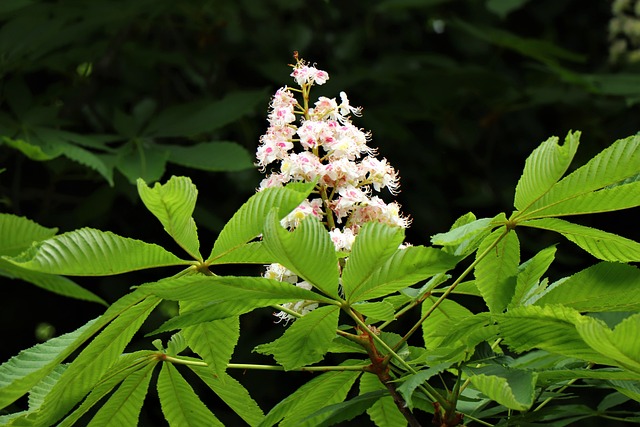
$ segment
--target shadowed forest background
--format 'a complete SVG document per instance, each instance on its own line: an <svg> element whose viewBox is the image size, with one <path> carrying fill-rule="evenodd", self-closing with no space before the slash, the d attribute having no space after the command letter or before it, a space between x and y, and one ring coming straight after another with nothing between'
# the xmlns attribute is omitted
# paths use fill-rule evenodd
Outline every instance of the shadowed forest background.
<svg viewBox="0 0 640 427"><path fill-rule="evenodd" d="M200 191L195 215L203 247L209 247L225 222L255 190L262 176L253 165L253 155L266 125L266 110L276 88L293 83L289 75L294 51L331 75L329 82L312 93L332 97L345 90L352 105L363 107L363 116L353 124L372 132L372 145L400 171L402 210L413 219L407 241L427 245L431 235L448 230L457 217L472 210L479 218L511 209L514 189L528 154L550 136L564 137L570 129L583 131L575 168L616 140L638 132L640 93L640 23L635 2L608 1L550 0L388 0L376 1L264 0L123 1L105 0L3 0L0 9L0 211L21 215L62 232L88 226L178 249L139 200L134 182L138 178L164 182L172 175L190 176ZM105 311L102 305L56 296L29 283L1 278L0 329L4 339L0 351L0 362L43 340L72 330ZM256 400L275 404L310 374L290 373L285 382L279 373L231 372L241 376ZM133 286L173 272L155 272L73 280L111 303ZM528 241L524 232L522 246L532 253L557 241L563 248L555 268L573 271L594 261L556 235L532 234ZM262 360L251 348L276 336L269 309L262 318L243 316L243 335L236 353ZM635 239L640 238L636 217L624 213L608 214L597 227ZM140 424L154 425L163 419L158 408L144 406ZM158 325L176 310L168 304L156 313ZM209 152L206 142L234 142ZM141 349L151 341L140 336Z"/></svg>

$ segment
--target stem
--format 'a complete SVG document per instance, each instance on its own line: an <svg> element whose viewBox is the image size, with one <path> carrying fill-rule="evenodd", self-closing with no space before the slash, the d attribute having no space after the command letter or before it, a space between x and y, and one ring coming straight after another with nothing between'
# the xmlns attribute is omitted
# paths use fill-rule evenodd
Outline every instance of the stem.
<svg viewBox="0 0 640 427"><path fill-rule="evenodd" d="M337 371L365 371L369 365L364 365L342 366L336 365L338 366L321 366L303 367L292 370L295 371L318 372ZM284 371L284 367L277 365L242 364L227 363L227 369L257 370L278 371ZM162 360L176 364L204 367L210 366L206 362L198 360L188 359L167 355L163 353L160 353Z"/></svg>
<svg viewBox="0 0 640 427"><path fill-rule="evenodd" d="M505 227L503 234L499 237L477 257L475 261L453 282L451 286L446 289L443 293L412 328L402 338L394 347L395 350L404 343L420 328L422 324L463 280L466 276L472 272L475 267L488 253L494 249L497 245L511 230Z"/></svg>
<svg viewBox="0 0 640 427"><path fill-rule="evenodd" d="M578 378L574 378L568 382L556 392L556 394L560 394L578 380ZM556 396L552 396L550 397L549 397L545 400L533 410L534 412L539 410L541 409L549 403ZM590 363L587 365L587 369L591 369L594 365L594 363Z"/></svg>

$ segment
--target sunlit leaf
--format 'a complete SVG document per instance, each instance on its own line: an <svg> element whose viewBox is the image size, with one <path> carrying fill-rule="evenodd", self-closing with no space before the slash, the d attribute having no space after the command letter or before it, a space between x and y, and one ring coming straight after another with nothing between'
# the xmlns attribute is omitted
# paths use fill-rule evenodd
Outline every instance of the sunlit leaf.
<svg viewBox="0 0 640 427"><path fill-rule="evenodd" d="M27 218L10 214L0 213L0 255L14 256L29 248L33 242L40 241L53 237L57 233L58 229L44 227Z"/></svg>
<svg viewBox="0 0 640 427"><path fill-rule="evenodd" d="M542 276L547 270L554 259L556 251L556 246L551 246L540 251L533 257L519 266L516 281L516 286L512 300L509 304L509 308L513 308L522 305L526 305L531 296L540 290L538 285Z"/></svg>
<svg viewBox="0 0 640 427"><path fill-rule="evenodd" d="M509 368L497 365L494 365L481 368L469 368L472 374L469 377L471 384L488 397L510 409L522 411L529 409L533 405L535 394L535 388L537 376L535 372Z"/></svg>
<svg viewBox="0 0 640 427"><path fill-rule="evenodd" d="M201 357L208 365L212 372L220 376L225 371L240 336L239 319L237 316L203 323L182 329L182 334L188 343L190 348ZM198 303L196 307L201 306Z"/></svg>

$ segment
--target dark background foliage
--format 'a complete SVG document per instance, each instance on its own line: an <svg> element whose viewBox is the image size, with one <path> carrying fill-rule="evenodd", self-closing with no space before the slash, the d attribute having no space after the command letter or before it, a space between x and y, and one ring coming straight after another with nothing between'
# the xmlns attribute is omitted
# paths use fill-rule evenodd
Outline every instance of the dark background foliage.
<svg viewBox="0 0 640 427"><path fill-rule="evenodd" d="M447 230L457 217L471 210L479 217L510 210L515 186L526 157L542 140L577 129L584 132L576 166L618 139L638 132L640 85L637 64L609 62L610 1L548 0L379 0L375 1L267 0L197 0L186 2L139 0L4 0L0 5L0 164L0 209L64 231L89 226L177 249L139 201L132 181L138 176L163 181L174 175L189 175L200 189L196 216L203 248L208 248L223 224L254 191L261 176L250 163L265 125L270 94L292 80L288 77L293 50L331 74L331 80L314 93L333 97L344 89L353 104L363 106L365 115L354 122L373 133L373 144L401 173L403 191L398 198L413 221L407 240L415 244L427 244L430 235ZM63 298L23 282L2 279L0 326L4 341L0 354L2 361L54 333L68 332L103 312L102 306ZM135 284L175 272L164 271L76 280L111 303ZM253 345L275 336L267 311L262 318L242 319L244 336L237 354L248 354ZM290 390L277 375L250 373L243 381L281 387L248 387L267 408ZM175 151L213 141L232 141L247 149L200 157L201 163L179 161ZM599 227L634 239L640 238L634 217L622 214L596 218ZM557 275L593 261L563 241ZM558 241L557 236L524 233L525 256ZM145 416L153 426L159 411L151 409ZM291 387L307 377L291 373ZM157 320L175 308L166 305Z"/></svg>

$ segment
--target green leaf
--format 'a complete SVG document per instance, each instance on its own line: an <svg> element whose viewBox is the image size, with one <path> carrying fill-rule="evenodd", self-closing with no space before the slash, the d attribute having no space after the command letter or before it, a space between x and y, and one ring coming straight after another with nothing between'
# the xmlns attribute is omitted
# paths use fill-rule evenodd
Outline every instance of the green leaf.
<svg viewBox="0 0 640 427"><path fill-rule="evenodd" d="M191 146L173 145L162 146L170 152L168 161L179 165L191 168L215 172L220 171L238 171L253 168L252 157L245 148L238 144L231 142L222 141L220 142L206 142Z"/></svg>
<svg viewBox="0 0 640 427"><path fill-rule="evenodd" d="M184 301L195 301L206 302L205 306L177 316L167 321L158 329L154 333L185 327L204 322L220 319L245 313L257 308L277 304L302 300L307 300L331 303L330 299L292 284L259 277L209 276L184 276L180 278L169 278L153 284L143 285L143 289L165 299Z"/></svg>
<svg viewBox="0 0 640 427"><path fill-rule="evenodd" d="M471 212L459 218L454 224L449 232L437 234L431 237L431 242L436 245L440 245L445 246L444 250L452 255L465 257L477 249L480 243L490 232L493 227L506 221L506 217L504 213L499 214L493 218L487 218L477 219Z"/></svg>
<svg viewBox="0 0 640 427"><path fill-rule="evenodd" d="M255 350L260 353L273 355L276 361L287 370L293 370L320 361L327 351L336 335L338 323L339 306L326 306L315 309L295 321L286 331L283 336L270 343L257 346Z"/></svg>
<svg viewBox="0 0 640 427"><path fill-rule="evenodd" d="M579 205L581 200L580 196L584 197L589 193L620 182L637 174L640 169L640 137L638 135L617 141L594 157L587 163L560 181L527 208L523 218L537 218L538 214L543 215L544 209L553 212L550 206L564 204L566 210L571 210L572 203ZM615 187L602 194L618 194L612 202L614 206L624 201L626 185L620 186L622 193L618 193ZM584 205L600 203L598 196L588 196ZM632 199L637 201L637 197L632 197Z"/></svg>
<svg viewBox="0 0 640 427"><path fill-rule="evenodd" d="M262 89L251 91L235 91L230 93L221 100L214 101L210 100L197 101L185 104L172 106L163 111L154 118L148 126L146 133L156 137L178 137L193 136L205 133L209 133L225 125L233 122L254 110L258 103L264 101L265 93Z"/></svg>
<svg viewBox="0 0 640 427"><path fill-rule="evenodd" d="M148 268L189 264L157 245L119 236L110 232L105 232L89 228L84 228L56 236L38 243L20 255L12 258L5 257L9 262L26 269L52 274L91 276L118 274Z"/></svg>
<svg viewBox="0 0 640 427"><path fill-rule="evenodd" d="M124 354L119 357L117 362L106 372L89 394L77 408L63 419L57 426L60 427L69 427L73 425L95 405L111 392L114 388L124 380L131 374L139 370L148 368L150 369L156 364L157 360L154 356L155 352L146 350L133 353Z"/></svg>
<svg viewBox="0 0 640 427"><path fill-rule="evenodd" d="M241 248L248 242L261 234L268 214L273 207L279 207L278 219L282 219L308 196L314 187L314 183L299 185L290 184L281 188L268 188L253 195L233 216L221 231L207 260L211 264L219 264L218 259L233 251Z"/></svg>
<svg viewBox="0 0 640 427"><path fill-rule="evenodd" d="M269 427L274 425L284 418L286 419L279 425L283 427L292 426L299 426L302 420L314 413L320 408L343 401L356 380L362 372L345 370L346 371L332 371L324 373L307 382L290 395L277 404L267 415L264 420L260 423L259 427ZM361 365L362 361L349 360L341 363L341 366ZM322 421L316 420L318 424ZM310 426L315 427L315 423Z"/></svg>
<svg viewBox="0 0 640 427"><path fill-rule="evenodd" d="M585 342L596 351L616 361L616 365L626 368L635 373L640 373L640 314L636 314L626 318L621 322L612 330L603 322L597 319L586 316L582 317L577 324L577 331Z"/></svg>
<svg viewBox="0 0 640 427"><path fill-rule="evenodd" d="M182 334L188 343L190 348L204 360L215 375L221 375L225 372L239 338L240 334L239 317L234 316L188 327L182 330Z"/></svg>
<svg viewBox="0 0 640 427"><path fill-rule="evenodd" d="M503 19L510 13L521 8L525 4L530 0L487 0L486 5L487 9L496 14Z"/></svg>
<svg viewBox="0 0 640 427"><path fill-rule="evenodd" d="M519 242L515 232L508 232L505 236L505 229L501 228L496 230L483 241L478 249L476 258L477 262L475 269L475 283L491 312L502 312L514 296L517 282L518 266L520 259ZM496 246L489 250L496 242L498 242Z"/></svg>
<svg viewBox="0 0 640 427"><path fill-rule="evenodd" d="M46 228L26 218L10 214L0 213L0 255L14 256L29 248L33 242L44 240L54 236L58 230L57 228Z"/></svg>
<svg viewBox="0 0 640 427"><path fill-rule="evenodd" d="M395 319L395 311L393 305L387 302L381 301L382 302L365 303L361 303L355 304L351 307L358 312L366 316L368 321L376 320L391 321Z"/></svg>
<svg viewBox="0 0 640 427"><path fill-rule="evenodd" d="M351 420L364 412L368 409L376 402L387 394L387 390L381 389L359 395L352 399L342 402L327 406L313 413L301 422L309 421L323 417L325 419L321 422L314 422L313 427L327 427Z"/></svg>
<svg viewBox="0 0 640 427"><path fill-rule="evenodd" d="M406 425L407 421L397 407L390 395L387 394L375 402L367 411L371 419L376 426L381 427L393 427ZM380 390L386 390L386 388L380 381L376 375L366 373L360 377L359 388L359 395Z"/></svg>
<svg viewBox="0 0 640 427"><path fill-rule="evenodd" d="M62 149L51 147L42 147L39 145L20 139L12 139L7 137L3 137L2 140L5 144L21 152L30 159L36 161L48 161L54 159L62 154Z"/></svg>
<svg viewBox="0 0 640 427"><path fill-rule="evenodd" d="M516 187L514 206L521 211L525 210L539 199L551 189L567 170L576 153L579 144L580 132L568 132L563 145L558 145L558 137L551 137L532 152L526 161L523 173Z"/></svg>
<svg viewBox="0 0 640 427"><path fill-rule="evenodd" d="M280 225L276 210L272 210L266 220L264 232L264 243L268 251L272 253L276 261L326 294L338 298L338 281L339 277L338 262L334 245L327 230L317 218L309 216L302 221L295 230L289 232Z"/></svg>
<svg viewBox="0 0 640 427"><path fill-rule="evenodd" d="M404 229L377 222L368 222L363 225L356 238L342 274L342 285L346 300L348 299L352 292L364 283L388 258L394 254L404 239Z"/></svg>
<svg viewBox="0 0 640 427"><path fill-rule="evenodd" d="M198 260L202 260L199 250L199 244L196 225L192 217L196 202L198 192L196 187L189 178L172 176L167 183L163 185L156 183L153 188L149 188L142 179L138 179L137 184L139 194L146 207L159 219L165 230L189 255Z"/></svg>
<svg viewBox="0 0 640 427"><path fill-rule="evenodd" d="M96 320L92 320L75 331L51 339L28 349L22 351L17 355L11 358L0 366L0 408L4 408L19 398L45 377L73 351L86 337L86 332L91 330L91 326Z"/></svg>
<svg viewBox="0 0 640 427"><path fill-rule="evenodd" d="M237 247L232 250L221 255L215 258L211 264L215 265L222 264L261 264L266 265L276 262L273 256L266 248L262 241L253 241Z"/></svg>
<svg viewBox="0 0 640 427"><path fill-rule="evenodd" d="M509 304L509 309L523 305L528 305L532 297L538 292L543 289L539 284L542 276L547 270L554 259L556 250L556 246L551 246L540 251L533 257L519 266L516 282L516 286L513 298Z"/></svg>
<svg viewBox="0 0 640 427"><path fill-rule="evenodd" d="M131 184L136 185L137 180L141 178L146 182L154 182L160 179L164 173L169 153L164 147L149 140L134 139L119 147L116 159L116 167L128 180Z"/></svg>
<svg viewBox="0 0 640 427"><path fill-rule="evenodd" d="M159 299L148 296L145 300L125 310L102 331L77 357L68 367L62 376L47 396L40 410L28 418L41 425L45 424L49 425L58 420L71 409L89 392L94 388L103 375L116 363L123 350L154 308L159 303Z"/></svg>
<svg viewBox="0 0 640 427"><path fill-rule="evenodd" d="M368 279L359 286L354 288L350 297L352 303L368 300L384 296L405 288L439 273L442 273L454 267L459 259L440 250L422 246L412 246L399 249L371 274Z"/></svg>
<svg viewBox="0 0 640 427"><path fill-rule="evenodd" d="M559 305L548 305L544 307L532 306L518 307L495 317L500 329L500 333L505 342L513 351L522 352L536 348L550 352L601 364L615 365L613 360L592 349L583 339L576 329L576 325L580 322L582 317L576 310Z"/></svg>
<svg viewBox="0 0 640 427"><path fill-rule="evenodd" d="M517 369L511 369L506 367L495 365L475 369L468 368L472 374L468 377L472 385L488 397L502 405L510 409L522 411L528 410L533 405L535 394L535 387L537 379L536 373Z"/></svg>
<svg viewBox="0 0 640 427"><path fill-rule="evenodd" d="M617 235L600 230L576 224L556 218L547 218L545 219L530 220L522 223L525 226L553 231L559 233L595 257L603 261L622 262L631 262L640 261L640 243Z"/></svg>
<svg viewBox="0 0 640 427"><path fill-rule="evenodd" d="M439 347L446 334L450 332L453 326L462 320L473 315L473 313L459 303L449 299L445 299L431 314L422 324L423 337L426 349L435 349ZM421 315L424 316L428 310L432 307L435 301L433 298L428 298L423 302Z"/></svg>
<svg viewBox="0 0 640 427"><path fill-rule="evenodd" d="M180 427L195 426L216 426L225 427L211 412L202 402L188 383L171 363L163 363L157 382L157 388L163 414L170 426Z"/></svg>
<svg viewBox="0 0 640 427"><path fill-rule="evenodd" d="M535 305L562 304L582 312L619 311L640 311L640 270L634 266L617 263L602 262L579 272L551 286L549 290L537 301Z"/></svg>
<svg viewBox="0 0 640 427"><path fill-rule="evenodd" d="M0 259L0 275L12 279L18 279L26 281L46 290L63 296L92 302L96 302L103 305L108 305L103 299L65 277L56 275L27 270L12 264L4 259Z"/></svg>
<svg viewBox="0 0 640 427"><path fill-rule="evenodd" d="M148 389L155 363L149 363L140 369L133 372L126 378L117 390L99 410L88 425L88 427L116 427L137 425L140 412Z"/></svg>
<svg viewBox="0 0 640 427"><path fill-rule="evenodd" d="M234 378L223 372L219 374L215 375L207 368L192 365L188 365L216 394L248 424L253 427L258 425L264 418L264 413L257 404L251 397L248 391Z"/></svg>

